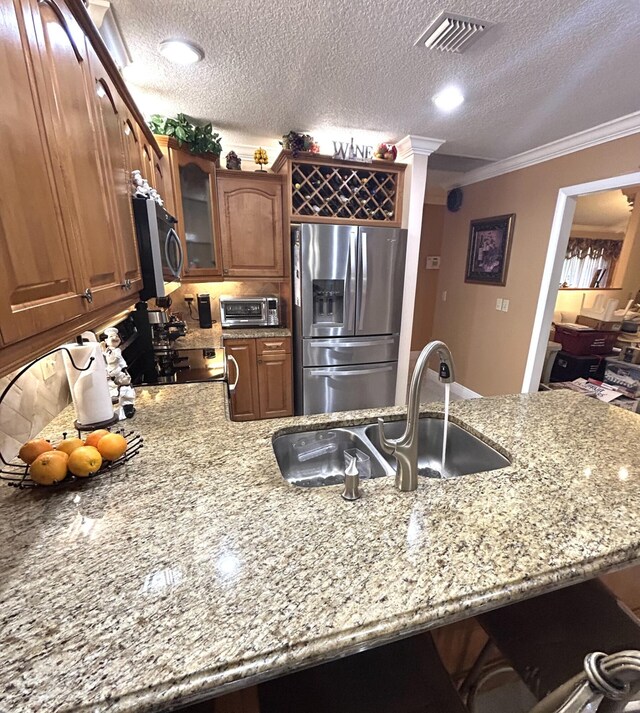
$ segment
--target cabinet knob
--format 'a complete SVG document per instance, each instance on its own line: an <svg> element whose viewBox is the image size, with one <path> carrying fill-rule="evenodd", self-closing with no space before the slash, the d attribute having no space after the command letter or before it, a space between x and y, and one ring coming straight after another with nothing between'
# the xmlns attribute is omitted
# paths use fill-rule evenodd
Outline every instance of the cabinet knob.
<svg viewBox="0 0 640 713"><path fill-rule="evenodd" d="M230 274L229 273L229 270L226 268L223 269L223 274L226 275Z"/></svg>
<svg viewBox="0 0 640 713"><path fill-rule="evenodd" d="M86 299L88 303L92 303L93 301L93 296L92 292L90 288L87 288L81 296L82 298Z"/></svg>
<svg viewBox="0 0 640 713"><path fill-rule="evenodd" d="M258 364L262 364L263 362L263 360L262 359L258 359Z"/></svg>
<svg viewBox="0 0 640 713"><path fill-rule="evenodd" d="M131 280L127 278L121 284L121 288L124 290L129 290L132 288L132 284Z"/></svg>

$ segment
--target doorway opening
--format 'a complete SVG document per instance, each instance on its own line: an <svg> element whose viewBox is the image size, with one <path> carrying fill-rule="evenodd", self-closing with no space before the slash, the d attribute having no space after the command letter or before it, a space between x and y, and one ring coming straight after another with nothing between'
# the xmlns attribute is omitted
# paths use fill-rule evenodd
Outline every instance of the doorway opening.
<svg viewBox="0 0 640 713"><path fill-rule="evenodd" d="M640 171L615 177L566 187L559 190L536 311L522 388L522 392L534 392L538 390L546 358L548 341L559 291L565 277L575 281L580 286L587 277L577 266L565 266L570 237L578 200L582 196L588 196L618 189L624 189L640 185ZM609 280L615 280L615 264L591 265L606 272L596 274L596 279L600 277L599 284L603 284L604 276ZM590 272L588 279L590 286L594 277ZM569 283L567 278L564 282Z"/></svg>

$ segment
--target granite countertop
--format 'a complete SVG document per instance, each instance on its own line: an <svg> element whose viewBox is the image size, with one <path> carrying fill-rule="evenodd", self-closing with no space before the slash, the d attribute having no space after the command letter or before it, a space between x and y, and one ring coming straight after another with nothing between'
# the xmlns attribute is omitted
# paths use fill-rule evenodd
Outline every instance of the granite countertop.
<svg viewBox="0 0 640 713"><path fill-rule="evenodd" d="M363 482L364 498L352 504L340 499L340 486L310 489L292 487L281 478L271 447L274 434L313 427L371 421L380 410L234 424L224 417L225 387L217 383L141 389L133 425L146 438L143 453L122 472L88 482L75 489L41 493L0 487L0 651L0 710L28 712L110 711L143 713L170 709L269 677L378 644L629 564L640 556L640 417L570 392L507 396L452 403L451 416L511 455L513 464L502 470L441 481L421 477L417 492L399 493L389 477ZM68 408L46 431L50 436L68 428L74 416ZM383 409L389 419L401 416L403 409Z"/></svg>
<svg viewBox="0 0 640 713"><path fill-rule="evenodd" d="M180 348L187 348L216 347L221 345L223 339L278 338L291 336L291 329L280 327L233 328L223 328L216 322L211 329L203 329L188 322L188 331L186 335L177 339L176 346Z"/></svg>

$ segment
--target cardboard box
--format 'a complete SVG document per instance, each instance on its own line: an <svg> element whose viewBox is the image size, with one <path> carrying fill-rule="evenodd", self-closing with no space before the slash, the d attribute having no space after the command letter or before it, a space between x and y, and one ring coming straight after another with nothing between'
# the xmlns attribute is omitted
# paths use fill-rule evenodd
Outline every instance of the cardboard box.
<svg viewBox="0 0 640 713"><path fill-rule="evenodd" d="M582 315L578 315L575 323L587 326L598 331L620 331L622 325L621 321L614 322L608 321L603 321Z"/></svg>

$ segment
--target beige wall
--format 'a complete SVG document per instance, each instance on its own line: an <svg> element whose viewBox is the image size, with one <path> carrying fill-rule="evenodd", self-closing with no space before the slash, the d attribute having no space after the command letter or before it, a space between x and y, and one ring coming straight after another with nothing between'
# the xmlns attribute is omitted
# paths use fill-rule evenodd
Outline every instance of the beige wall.
<svg viewBox="0 0 640 713"><path fill-rule="evenodd" d="M456 378L459 383L483 395L520 392L521 388L555 206L559 188L637 171L640 163L640 133L464 187L464 203L459 213L446 213L442 246L442 263L439 276L438 293L447 292L447 302L438 299L432 336L445 340L452 350L456 365ZM465 284L464 278L470 220L509 213L516 213L515 227L506 287ZM495 311L496 299L500 297L510 299L508 313Z"/></svg>
<svg viewBox="0 0 640 713"><path fill-rule="evenodd" d="M439 256L441 252L442 237L444 225L444 215L447 208L443 205L425 204L423 211L422 229L418 270L411 349L413 351L421 350L431 339L438 291L438 282L439 270L426 270L426 256Z"/></svg>

